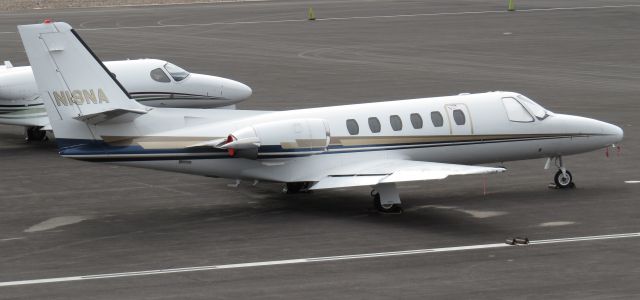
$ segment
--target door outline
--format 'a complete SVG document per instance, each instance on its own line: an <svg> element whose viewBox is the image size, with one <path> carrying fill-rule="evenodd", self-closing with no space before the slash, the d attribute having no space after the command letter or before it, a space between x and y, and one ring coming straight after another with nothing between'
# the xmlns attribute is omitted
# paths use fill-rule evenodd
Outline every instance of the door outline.
<svg viewBox="0 0 640 300"><path fill-rule="evenodd" d="M474 130L473 123L470 112L466 104L460 103L452 103L450 104L445 104L445 110L447 117L449 125L450 134L453 135L454 133L454 127L459 130L464 130L465 134L462 135L474 135ZM453 119L453 111L457 109L462 110L465 116L466 121L464 125L457 125Z"/></svg>

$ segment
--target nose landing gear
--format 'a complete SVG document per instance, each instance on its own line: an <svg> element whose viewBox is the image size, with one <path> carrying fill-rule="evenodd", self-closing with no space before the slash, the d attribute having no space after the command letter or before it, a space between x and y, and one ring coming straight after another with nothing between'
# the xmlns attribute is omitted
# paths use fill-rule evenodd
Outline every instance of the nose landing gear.
<svg viewBox="0 0 640 300"><path fill-rule="evenodd" d="M555 164L558 169L554 176L554 183L556 184L551 187L560 189L575 188L575 184L573 180L572 174L565 168L563 163L562 156L558 156L556 157L548 159L544 169L548 169L551 161L553 158Z"/></svg>

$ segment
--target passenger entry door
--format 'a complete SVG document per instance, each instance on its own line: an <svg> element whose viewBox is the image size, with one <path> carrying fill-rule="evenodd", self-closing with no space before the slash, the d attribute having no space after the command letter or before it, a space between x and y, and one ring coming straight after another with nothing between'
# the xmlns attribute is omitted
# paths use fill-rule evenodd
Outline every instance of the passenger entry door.
<svg viewBox="0 0 640 300"><path fill-rule="evenodd" d="M473 134L473 130L471 118L469 111L466 105L462 104L447 104L445 106L447 114L450 127L450 133L453 135L469 135Z"/></svg>

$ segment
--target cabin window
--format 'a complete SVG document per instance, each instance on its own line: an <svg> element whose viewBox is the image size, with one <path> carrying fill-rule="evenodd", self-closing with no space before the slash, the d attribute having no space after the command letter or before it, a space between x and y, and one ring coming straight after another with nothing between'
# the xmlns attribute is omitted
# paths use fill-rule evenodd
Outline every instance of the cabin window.
<svg viewBox="0 0 640 300"><path fill-rule="evenodd" d="M505 107L509 120L515 122L533 122L534 120L530 113L524 108L522 104L515 99L509 97L502 99L504 107Z"/></svg>
<svg viewBox="0 0 640 300"><path fill-rule="evenodd" d="M164 71L160 68L156 68L150 72L150 75L152 79L158 82L169 82L171 81Z"/></svg>
<svg viewBox="0 0 640 300"><path fill-rule="evenodd" d="M391 126L394 131L400 131L402 128L402 122L401 118L397 115L391 115L390 118L390 122Z"/></svg>
<svg viewBox="0 0 640 300"><path fill-rule="evenodd" d="M356 120L352 119L348 119L346 122L346 124L349 134L353 135L357 135L359 132L359 126Z"/></svg>
<svg viewBox="0 0 640 300"><path fill-rule="evenodd" d="M167 63L164 67L176 82L183 80L189 76L190 74L189 72L171 63Z"/></svg>
<svg viewBox="0 0 640 300"><path fill-rule="evenodd" d="M434 126L435 127L442 127L443 125L443 117L441 113L437 111L433 111L432 113L431 111L431 119Z"/></svg>
<svg viewBox="0 0 640 300"><path fill-rule="evenodd" d="M412 113L410 116L410 120L414 129L421 129L423 126L423 121L419 113Z"/></svg>
<svg viewBox="0 0 640 300"><path fill-rule="evenodd" d="M370 117L368 120L368 124L370 129L372 133L379 133L381 130L381 124L378 118L374 117Z"/></svg>
<svg viewBox="0 0 640 300"><path fill-rule="evenodd" d="M463 111L459 109L455 109L452 113L454 120L457 125L463 125L467 122L466 121L465 115Z"/></svg>

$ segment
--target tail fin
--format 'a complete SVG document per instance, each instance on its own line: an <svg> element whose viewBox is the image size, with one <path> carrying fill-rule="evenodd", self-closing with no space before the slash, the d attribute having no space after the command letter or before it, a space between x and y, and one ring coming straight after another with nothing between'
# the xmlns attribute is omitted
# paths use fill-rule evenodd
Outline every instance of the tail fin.
<svg viewBox="0 0 640 300"><path fill-rule="evenodd" d="M117 118L119 122L127 121L147 112L146 107L131 99L128 93L115 77L102 63L69 24L57 22L40 24L18 26L19 31L37 83L41 97L45 105L55 135L57 139L99 140L94 124Z"/></svg>

